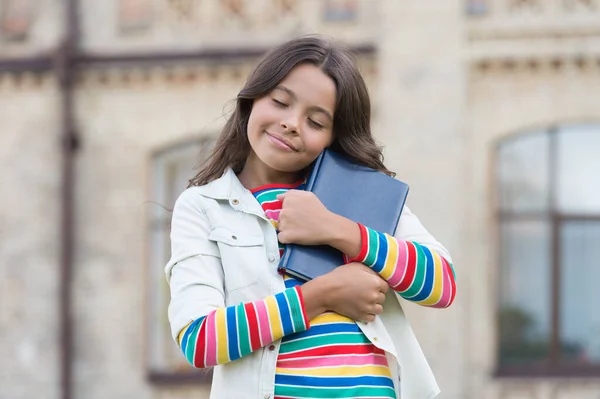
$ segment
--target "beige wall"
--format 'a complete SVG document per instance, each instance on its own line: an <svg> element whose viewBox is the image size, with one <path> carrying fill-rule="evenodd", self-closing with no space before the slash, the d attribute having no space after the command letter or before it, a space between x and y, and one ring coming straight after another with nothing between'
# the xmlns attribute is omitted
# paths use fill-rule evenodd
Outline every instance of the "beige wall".
<svg viewBox="0 0 600 399"><path fill-rule="evenodd" d="M388 1L384 6L382 25L380 92L377 100L381 109L381 117L376 124L377 137L386 145L387 162L400 179L410 183L411 189L407 203L431 233L451 251L458 276L458 292L456 302L449 310L436 310L407 305L411 322L435 373L443 393L441 398L465 398L465 383L463 327L466 321L463 309L469 298L467 289L470 255L466 248L470 233L463 226L466 202L466 194L463 188L466 184L465 162L468 149L465 145L465 133L462 120L464 109L464 70L461 63L461 1L445 1L434 6L427 2L400 2Z"/></svg>
<svg viewBox="0 0 600 399"><path fill-rule="evenodd" d="M49 76L44 76L39 86L14 86L6 79L1 79L0 88L0 180L1 184L0 209L0 339L0 398L26 398L35 393L45 393L49 399L58 397L58 281L59 277L58 258L59 250L57 237L59 232L60 165L58 95Z"/></svg>
<svg viewBox="0 0 600 399"><path fill-rule="evenodd" d="M493 147L496 141L520 130L563 122L600 121L600 95L598 14L581 7L563 15L558 0L551 0L550 11L509 10L495 0L493 11L482 17L465 17L461 0L448 0L437 4L388 0L360 2L361 17L357 23L326 26L311 14L317 0L300 3L304 18L292 17L306 31L328 32L351 41L369 40L379 48L376 59L363 56L360 63L374 99L374 129L377 139L386 146L386 164L412 186L408 203L427 227L452 252L458 278L458 295L455 305L447 310L430 310L407 305L409 316L442 388L441 399L528 399L599 398L600 379L570 380L500 380L494 378L495 348L494 310L497 273L493 203ZM207 387L160 388L146 382L145 336L147 259L145 201L151 200L150 157L156 150L193 137L216 134L222 125L224 104L234 98L255 59L224 63L195 63L146 71L117 68L86 70L79 76L75 104L82 145L76 160L76 258L74 292L75 332L74 398L206 398ZM0 361L0 398L58 397L58 224L60 189L60 112L55 80L48 74L39 79L27 74L18 85L15 74L0 73L0 168L2 186L0 226L0 351L7 360ZM180 37L179 49L197 48L207 38L189 27L180 32L170 31L168 15L163 15L146 41L137 36L122 38L117 31L93 29L99 20L112 27L115 23L114 4L85 1L84 48L91 50L127 51L168 46ZM58 18L44 22L48 36L33 35L33 45L11 45L0 48L0 56L33 54L59 35ZM265 44L274 39L253 25L256 43ZM281 38L294 34L283 27ZM565 36L560 40L550 40L551 34Z"/></svg>

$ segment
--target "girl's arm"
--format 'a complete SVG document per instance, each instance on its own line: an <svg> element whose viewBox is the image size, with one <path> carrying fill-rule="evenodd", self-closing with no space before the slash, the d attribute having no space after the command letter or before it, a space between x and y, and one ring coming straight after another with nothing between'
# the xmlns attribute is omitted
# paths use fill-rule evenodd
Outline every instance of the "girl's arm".
<svg viewBox="0 0 600 399"><path fill-rule="evenodd" d="M381 275L395 291L408 300L427 306L444 308L450 306L455 296L455 278L451 259L447 251L423 226L406 205L398 222L395 237L379 233L336 214L328 210L313 193L296 190L291 190L276 197L284 202L279 217L279 240L283 243L292 243L304 245L330 245L347 255L346 260L360 261Z"/></svg>
<svg viewBox="0 0 600 399"><path fill-rule="evenodd" d="M364 263L378 273L389 283L390 287L406 299L424 306L443 308L450 306L455 298L456 290L454 269L449 255L445 248L431 236L408 207L404 207L395 237L379 232L336 215L332 218L332 239L330 244L346 254L346 261L356 261Z"/></svg>
<svg viewBox="0 0 600 399"><path fill-rule="evenodd" d="M296 287L258 301L227 307L222 307L212 311L207 316L201 316L183 329L178 336L178 342L186 358L194 367L201 368L224 364L238 359L281 338L286 335L306 330L310 326L303 302L300 288Z"/></svg>
<svg viewBox="0 0 600 399"><path fill-rule="evenodd" d="M308 287L306 304L299 288L292 288L280 293L254 302L226 307L224 297L224 276L217 244L207 239L211 228L201 205L201 198L191 189L185 191L176 202L173 213L171 234L172 256L166 267L166 275L171 289L171 299L168 312L172 335L190 363L196 367L208 367L233 361L273 342L288 334L306 330L309 326L309 319L324 311L322 292L326 292L323 280L313 283L314 287Z"/></svg>

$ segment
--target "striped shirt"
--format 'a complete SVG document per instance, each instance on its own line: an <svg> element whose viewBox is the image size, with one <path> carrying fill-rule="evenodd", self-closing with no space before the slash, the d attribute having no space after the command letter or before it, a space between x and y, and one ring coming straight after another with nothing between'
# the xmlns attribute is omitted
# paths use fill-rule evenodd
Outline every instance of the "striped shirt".
<svg viewBox="0 0 600 399"><path fill-rule="evenodd" d="M276 366L275 384L274 399L319 398L395 398L394 387L385 353L370 342L354 320L333 312L327 312L311 320L310 329L283 337ZM252 191L276 230L278 230L279 213L283 204L275 197L291 188L302 189L302 185L297 184L287 185L278 184L259 187ZM298 287L303 283L289 276L284 276L286 289ZM280 242L280 253L284 248Z"/></svg>
<svg viewBox="0 0 600 399"><path fill-rule="evenodd" d="M236 360L285 336L305 330L310 326L304 310L303 299L299 287L295 287L258 301L217 309L208 314L197 319L184 328L179 335L179 344L186 358L194 367L201 368L214 366Z"/></svg>
<svg viewBox="0 0 600 399"><path fill-rule="evenodd" d="M432 250L415 242L400 240L390 235L377 232L360 224L362 246L359 255L352 260L345 257L346 261L360 261L377 272L389 283L390 287L404 298L424 306L443 308L450 306L454 299L456 291L454 270L452 264Z"/></svg>
<svg viewBox="0 0 600 399"><path fill-rule="evenodd" d="M282 339L276 367L275 384L275 399L318 398L396 398L392 379L385 352L372 344L360 329L354 320L333 312L327 312L311 320L310 329L287 336ZM285 276L286 287L297 287L301 282L291 277Z"/></svg>

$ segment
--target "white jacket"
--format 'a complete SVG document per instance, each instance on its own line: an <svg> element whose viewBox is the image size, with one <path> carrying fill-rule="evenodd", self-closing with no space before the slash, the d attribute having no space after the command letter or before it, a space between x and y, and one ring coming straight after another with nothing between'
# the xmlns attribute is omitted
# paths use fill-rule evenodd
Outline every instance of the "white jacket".
<svg viewBox="0 0 600 399"><path fill-rule="evenodd" d="M263 210L250 191L241 184L233 171L229 168L222 177L204 186L190 188L183 192L176 202L173 214L171 235L172 256L165 269L171 292L168 314L174 340L187 324L219 307L225 307L258 300L285 290L284 281L277 271L279 255L276 231L265 216ZM361 329L374 345L386 351L398 398L406 399L430 399L440 393L436 381L401 307L398 295L390 290L384 305L384 312L372 323L358 323ZM268 399L273 397L275 368L279 350L279 342L275 342L275 351L265 347L233 362L215 367L210 399ZM398 225L396 237L426 245L451 261L447 250L429 234L412 212L405 206Z"/></svg>

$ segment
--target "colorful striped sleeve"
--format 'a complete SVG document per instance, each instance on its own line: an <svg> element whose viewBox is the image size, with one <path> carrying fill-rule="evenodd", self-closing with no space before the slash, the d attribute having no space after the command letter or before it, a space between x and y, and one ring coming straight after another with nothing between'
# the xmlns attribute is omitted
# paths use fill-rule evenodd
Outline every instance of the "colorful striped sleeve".
<svg viewBox="0 0 600 399"><path fill-rule="evenodd" d="M306 314L302 294L299 287L295 287L258 301L217 309L208 314L197 319L184 328L179 335L179 344L187 360L196 368L204 368L226 363L236 360L287 335L307 330L310 324Z"/></svg>
<svg viewBox="0 0 600 399"><path fill-rule="evenodd" d="M346 258L349 262L354 261L363 263L379 273L389 284L391 288L404 298L420 305L439 308L445 308L451 305L454 300L456 291L455 276L453 265L443 257L427 247L415 242L400 240L390 235L381 233L359 224L361 235L361 251L357 257L350 259Z"/></svg>

